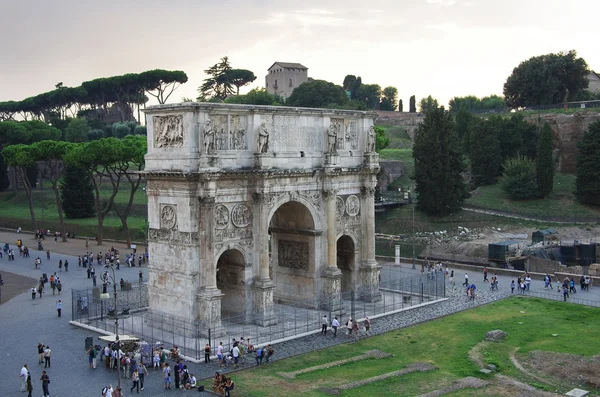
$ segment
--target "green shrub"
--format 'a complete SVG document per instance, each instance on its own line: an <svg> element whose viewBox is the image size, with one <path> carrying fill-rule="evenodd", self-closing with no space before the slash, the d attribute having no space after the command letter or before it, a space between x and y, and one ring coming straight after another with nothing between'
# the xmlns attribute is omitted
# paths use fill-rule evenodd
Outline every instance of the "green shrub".
<svg viewBox="0 0 600 397"><path fill-rule="evenodd" d="M537 184L536 168L535 161L520 155L519 156L507 159L503 165L503 170L502 187L511 199L523 200L536 198L538 193Z"/></svg>

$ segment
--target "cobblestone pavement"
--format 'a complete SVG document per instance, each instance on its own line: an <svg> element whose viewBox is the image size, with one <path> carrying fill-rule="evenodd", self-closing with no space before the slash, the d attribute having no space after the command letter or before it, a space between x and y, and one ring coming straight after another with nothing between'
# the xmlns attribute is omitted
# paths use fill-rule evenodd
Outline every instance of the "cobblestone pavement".
<svg viewBox="0 0 600 397"><path fill-rule="evenodd" d="M87 279L85 268L78 268L76 257L68 255L52 253L50 261L45 260L45 253L32 250L30 258L26 259L17 256L15 261L7 261L6 256L0 260L0 271L6 271L38 279L43 272L58 271L58 260L69 260L69 272L58 273L65 286L60 297L52 295L51 291L47 291L42 298L33 300L27 291L0 305L0 350L5 363L0 368L0 397L24 396L20 391L19 373L23 364L27 363L33 378L34 396L41 396L41 383L39 379L44 366L37 364L36 346L39 341L49 345L53 351L52 360L53 367L47 370L51 379L50 392L52 396L98 396L103 386L109 383L116 385L117 381L116 371L108 371L101 366L94 370L88 368L84 347L85 337L99 335L70 325L71 311L71 288L78 289L92 286L91 280ZM500 291L490 291L487 287L480 288L475 302L468 301L461 287L447 289L448 300L437 304L419 307L372 320L372 334L379 334L454 313L510 296L509 283L500 278ZM339 330L337 338L333 338L331 333L324 337L315 330L315 334L274 345L275 355L270 365L276 368L278 360L335 345L355 341L354 337L345 336L343 330ZM165 391L162 386L162 375L150 369L150 374L146 377L144 393L153 396L164 396L174 393ZM209 364L188 364L190 371L200 379L212 377L216 371L229 372L230 368L219 368L214 360ZM382 277L402 277L402 273L410 274L414 272L409 266L390 266L386 276L387 267L383 268ZM139 268L127 268L122 266L116 277L136 282ZM5 241L12 245L18 237L15 233L0 233L1 246ZM85 252L85 241L79 241L80 246L71 247L69 253ZM63 317L57 318L56 302L59 298L63 300ZM33 261L38 255L43 259L42 269L34 269ZM133 395L129 392L130 380L122 380L124 395ZM252 367L254 362L252 357L247 357L242 369ZM46 242L46 248L53 250L54 241ZM544 289L541 282L534 282L534 288ZM457 271L456 280L460 279L465 274ZM142 268L145 280L148 269ZM587 296L600 295L597 290ZM57 243L55 247L60 248L62 243Z"/></svg>

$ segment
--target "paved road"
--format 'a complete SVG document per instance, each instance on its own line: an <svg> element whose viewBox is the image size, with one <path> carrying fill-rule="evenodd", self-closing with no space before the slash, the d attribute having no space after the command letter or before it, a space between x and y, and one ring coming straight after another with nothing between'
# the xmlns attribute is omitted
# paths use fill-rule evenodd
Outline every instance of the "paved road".
<svg viewBox="0 0 600 397"><path fill-rule="evenodd" d="M24 259L17 256L15 261L7 261L6 257L0 260L0 271L7 271L37 279L43 272L58 271L57 264L59 259L69 260L70 266L69 272L58 273L65 286L62 293L63 307L63 317L58 319L55 308L57 298L48 291L42 299L31 300L30 294L25 292L0 306L0 351L4 358L0 371L0 397L24 396L20 391L19 372L24 363L28 364L34 380L34 395L41 395L40 377L43 365L37 365L36 347L39 340L53 349L52 366L48 371L51 378L50 390L52 397L65 396L98 397L103 386L109 383L116 385L116 373L100 367L94 370L88 368L84 348L84 337L95 334L69 325L71 309L70 293L72 288L78 289L91 286L84 269L78 268L76 257L52 252L51 261L44 260L41 271L34 269L33 260L38 255L44 259L43 253L32 250L30 259ZM468 302L461 287L448 288L448 300L438 304L413 309L373 320L373 333L378 334L453 313L500 299L511 294L508 288L509 278L500 277L500 291L491 291L487 288L480 287L476 302ZM277 366L276 360L355 340L343 335L335 339L317 334L275 345L276 354L272 366ZM157 397L173 394L163 390L160 373L151 371L147 378L144 393ZM385 264L381 277L402 277L419 271L410 269L410 265L394 266ZM209 365L188 363L189 370L199 378L211 377L219 368L214 362ZM51 241L46 248L73 254L85 251L84 241L80 241L78 246L73 243L67 252L62 244ZM138 269L122 267L117 276L137 282ZM13 233L0 232L0 242L13 244L18 236ZM584 296L600 300L600 287ZM532 289L544 291L540 282L534 282ZM125 395L131 395L127 386L129 382L123 381ZM481 286L481 274L472 275ZM456 277L459 281L465 274L457 271ZM250 361L245 367L252 366ZM147 277L146 268L143 276Z"/></svg>

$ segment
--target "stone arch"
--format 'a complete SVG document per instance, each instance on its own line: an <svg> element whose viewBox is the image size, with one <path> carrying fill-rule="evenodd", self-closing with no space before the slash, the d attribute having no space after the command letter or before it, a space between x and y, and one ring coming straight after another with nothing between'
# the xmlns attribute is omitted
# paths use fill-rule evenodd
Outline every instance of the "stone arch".
<svg viewBox="0 0 600 397"><path fill-rule="evenodd" d="M217 256L216 269L216 285L223 295L221 304L222 312L231 315L245 314L246 308L246 269L247 263L246 256L243 249L237 246L231 247L226 246L222 248Z"/></svg>
<svg viewBox="0 0 600 397"><path fill-rule="evenodd" d="M358 265L357 256L358 251L355 237L354 239L350 234L341 234L338 238L336 243L337 259L337 267L342 272L341 283L341 292L347 292L353 289L356 283L358 270L357 272Z"/></svg>
<svg viewBox="0 0 600 397"><path fill-rule="evenodd" d="M321 215L321 211L317 211L315 208L315 205L305 198L301 196L297 195L291 196L286 194L284 197L277 201L271 210L269 211L267 219L269 220L269 225L273 217L273 215L284 205L290 202L297 202L303 205L309 212L312 218L313 222L313 228L316 230L322 230L323 226L323 221Z"/></svg>
<svg viewBox="0 0 600 397"><path fill-rule="evenodd" d="M294 198L281 203L273 209L269 215L268 229L271 236L271 248L272 278L276 287L274 296L277 301L315 299L317 288L317 248L320 244L321 232L314 228L318 222L315 213L310 204L303 200L298 200Z"/></svg>

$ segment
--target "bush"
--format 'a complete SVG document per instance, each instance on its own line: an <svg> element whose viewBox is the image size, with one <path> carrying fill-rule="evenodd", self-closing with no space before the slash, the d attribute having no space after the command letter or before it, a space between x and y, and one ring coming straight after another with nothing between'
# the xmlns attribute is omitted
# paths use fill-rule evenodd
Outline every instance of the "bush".
<svg viewBox="0 0 600 397"><path fill-rule="evenodd" d="M535 161L520 155L519 156L507 159L503 165L502 189L508 194L511 199L523 200L536 198L538 193L537 184L536 166Z"/></svg>
<svg viewBox="0 0 600 397"><path fill-rule="evenodd" d="M139 125L137 126L136 126L134 131L134 135L142 135L146 136L147 134L147 130L146 126Z"/></svg>
<svg viewBox="0 0 600 397"><path fill-rule="evenodd" d="M112 124L111 131L113 137L120 139L124 138L126 136L131 134L131 130L128 124L119 122L116 122Z"/></svg>

